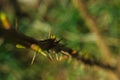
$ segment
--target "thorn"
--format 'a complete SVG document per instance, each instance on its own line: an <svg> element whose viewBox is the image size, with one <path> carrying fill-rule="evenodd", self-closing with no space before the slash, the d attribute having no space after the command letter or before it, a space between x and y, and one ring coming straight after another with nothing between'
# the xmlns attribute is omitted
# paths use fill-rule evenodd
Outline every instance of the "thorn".
<svg viewBox="0 0 120 80"><path fill-rule="evenodd" d="M61 54L60 55L58 60L61 61L63 60L63 58Z"/></svg>
<svg viewBox="0 0 120 80"><path fill-rule="evenodd" d="M59 61L58 54L55 54L55 57L57 61Z"/></svg>
<svg viewBox="0 0 120 80"><path fill-rule="evenodd" d="M68 61L69 63L72 59L72 56L67 52L63 51L61 51L64 55L68 56Z"/></svg>
<svg viewBox="0 0 120 80"><path fill-rule="evenodd" d="M16 48L27 48L25 46L18 44L16 44Z"/></svg>
<svg viewBox="0 0 120 80"><path fill-rule="evenodd" d="M58 57L55 51L52 51L52 56L55 61L58 61L57 57Z"/></svg>
<svg viewBox="0 0 120 80"><path fill-rule="evenodd" d="M38 51L37 52L42 54L43 56L47 57L47 54L43 52L41 48L37 45L36 44L32 44L31 47L34 51Z"/></svg>
<svg viewBox="0 0 120 80"><path fill-rule="evenodd" d="M48 56L47 56L50 61L53 62L53 58L49 53Z"/></svg>
<svg viewBox="0 0 120 80"><path fill-rule="evenodd" d="M46 55L43 51L39 51L43 56L47 57L47 53Z"/></svg>
<svg viewBox="0 0 120 80"><path fill-rule="evenodd" d="M63 39L59 39L61 40L56 41L56 43L58 43Z"/></svg>
<svg viewBox="0 0 120 80"><path fill-rule="evenodd" d="M11 26L9 21L5 13L4 12L0 12L0 21L2 22L3 26L3 28L7 30L11 29Z"/></svg>
<svg viewBox="0 0 120 80"><path fill-rule="evenodd" d="M32 59L31 64L31 66L34 62L36 55L37 52L35 52Z"/></svg>
<svg viewBox="0 0 120 80"><path fill-rule="evenodd" d="M50 39L56 39L56 36L54 35L50 35Z"/></svg>
<svg viewBox="0 0 120 80"><path fill-rule="evenodd" d="M48 40L50 38L51 34L51 29L49 27L48 36Z"/></svg>

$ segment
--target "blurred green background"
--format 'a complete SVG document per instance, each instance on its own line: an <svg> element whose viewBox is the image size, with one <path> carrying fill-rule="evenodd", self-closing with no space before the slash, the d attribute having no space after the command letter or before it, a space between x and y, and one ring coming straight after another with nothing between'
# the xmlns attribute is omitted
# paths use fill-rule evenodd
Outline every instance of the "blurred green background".
<svg viewBox="0 0 120 80"><path fill-rule="evenodd" d="M0 0L1 10L2 11L4 11L7 15L9 20L13 26L14 28L16 19L17 19L18 23L18 31L23 34L30 36L38 40L44 39L48 39L49 30L52 34L56 35L57 39L63 39L62 43L69 47L79 51L84 55L91 55L98 59L102 58L101 57L101 54L97 44L96 43L96 36L92 33L91 33L84 20L82 17L81 13L77 10L73 4L72 0ZM46 58L45 57L38 54L33 65L30 64L34 53L34 51L27 49L19 49L10 43L5 42L4 39L0 38L0 80L119 80L119 78L115 75L108 71L104 69L94 67L83 64L85 63L81 63L77 62L74 58L70 63L66 59L65 61L52 63ZM110 47L111 53L115 56L119 56L120 54L120 0L84 0L85 4L85 5L88 9L89 14L95 19L97 26L101 31L101 33L105 40L107 45Z"/></svg>

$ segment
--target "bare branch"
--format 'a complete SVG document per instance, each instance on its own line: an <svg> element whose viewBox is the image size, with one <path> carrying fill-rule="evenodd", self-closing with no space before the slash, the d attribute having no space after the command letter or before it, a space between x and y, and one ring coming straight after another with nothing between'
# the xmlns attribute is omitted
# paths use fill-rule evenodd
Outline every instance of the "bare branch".
<svg viewBox="0 0 120 80"><path fill-rule="evenodd" d="M115 65L116 64L116 60L113 58L111 54L112 54L108 46L105 41L103 35L102 37L100 29L98 29L98 26L94 19L91 17L88 11L86 6L85 5L84 1L82 0L72 0L73 3L78 10L82 16L82 17L85 21L89 29L92 33L96 34L97 38L97 41L96 42L100 50L102 55L103 55L103 60L105 64L107 63L111 65Z"/></svg>

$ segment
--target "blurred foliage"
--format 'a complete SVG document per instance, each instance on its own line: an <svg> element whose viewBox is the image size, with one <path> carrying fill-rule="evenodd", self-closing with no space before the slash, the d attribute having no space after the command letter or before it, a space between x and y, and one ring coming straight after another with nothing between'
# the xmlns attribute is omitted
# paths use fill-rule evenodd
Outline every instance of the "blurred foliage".
<svg viewBox="0 0 120 80"><path fill-rule="evenodd" d="M98 59L102 58L99 50L98 47L95 42L96 38L89 30L86 25L84 20L83 20L79 14L79 13L75 8L72 3L71 0L16 0L20 7L22 11L29 15L29 17L22 17L16 16L15 11L15 5L11 4L14 0L11 1L7 0L3 0L2 4L5 5L3 10L8 16L9 20L10 20L12 25L15 25L15 21L17 17L18 18L18 27L18 31L24 34L32 37L38 40L48 38L48 35L49 31L53 34L59 39L63 39L62 43L71 48L81 51L82 55L88 55L88 58L90 54ZM82 63L79 64L76 60L73 59L72 61L68 63L68 61L56 62L51 63L48 59L38 54L33 65L30 65L32 58L34 52L30 50L26 49L18 49L13 45L4 41L0 37L0 80L113 80L106 71L107 70L98 69L88 66L86 66ZM103 35L112 52L116 56L120 54L120 42L119 44L120 38L120 6L120 1L118 0L85 0L87 4L88 10L91 15L96 21L100 30L102 31L102 35ZM116 80L118 79L113 79Z"/></svg>

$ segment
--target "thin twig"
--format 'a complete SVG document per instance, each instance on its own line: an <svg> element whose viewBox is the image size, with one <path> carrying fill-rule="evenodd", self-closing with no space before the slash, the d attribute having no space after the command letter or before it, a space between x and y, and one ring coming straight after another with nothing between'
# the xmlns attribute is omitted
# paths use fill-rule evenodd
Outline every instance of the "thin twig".
<svg viewBox="0 0 120 80"><path fill-rule="evenodd" d="M92 33L96 34L97 38L97 41L96 42L100 50L102 55L103 55L103 60L105 64L107 63L113 65L114 64L115 66L116 62L114 58L113 58L111 54L112 54L104 39L104 38L101 34L100 29L98 29L98 26L94 19L91 17L88 11L86 6L85 5L84 1L82 0L72 0L73 3L80 13L81 16L82 14L82 17L85 21L89 29Z"/></svg>

